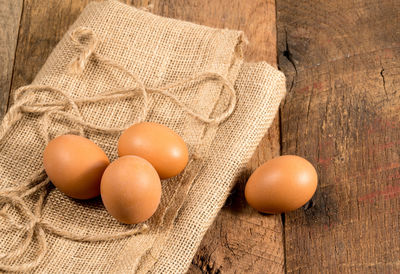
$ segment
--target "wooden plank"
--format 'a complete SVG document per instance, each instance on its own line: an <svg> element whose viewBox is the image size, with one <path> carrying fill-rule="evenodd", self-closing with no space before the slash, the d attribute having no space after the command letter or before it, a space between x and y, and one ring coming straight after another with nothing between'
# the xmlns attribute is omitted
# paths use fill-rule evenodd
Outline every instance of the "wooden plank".
<svg viewBox="0 0 400 274"><path fill-rule="evenodd" d="M197 1L193 0L166 0L162 1L153 1L154 5L154 13L165 16L188 21L213 27L235 29L244 31L250 43L247 48L245 57L247 61L267 61L275 65L277 64L276 41L275 6L275 0L270 0L264 1L258 0L250 2L235 0L212 1L208 0ZM149 1L139 1L144 5Z"/></svg>
<svg viewBox="0 0 400 274"><path fill-rule="evenodd" d="M73 0L63 1L51 0L47 1L35 0L25 0L21 19L21 23L18 40L18 45L16 51L15 64L13 72L12 91L21 86L29 84L34 78L46 60L48 56L67 30L69 26L73 23L86 5L91 0Z"/></svg>
<svg viewBox="0 0 400 274"><path fill-rule="evenodd" d="M400 104L399 90L400 84L400 37L398 33L400 18L400 5L398 1L299 1L277 0L279 65L288 77L289 92L281 111L282 135L282 153L301 155L308 159L317 167L320 180L313 202L309 208L286 214L285 223L285 237L287 272L308 273L400 273L400 160L399 156L400 124L399 108Z"/></svg>
<svg viewBox="0 0 400 274"><path fill-rule="evenodd" d="M279 154L279 122L277 118L268 134L263 140L249 165L249 172L237 186L227 206L222 210L214 224L207 234L189 272L196 273L204 271L211 272L226 271L231 272L235 271L240 272L248 270L255 272L260 272L268 269L272 272L283 272L283 250L282 225L280 216L263 216L248 207L244 201L243 190L245 180L252 170L266 160ZM152 1L154 8L153 12L160 15L186 20L215 27L238 29L244 30L249 39L250 44L246 53L246 59L254 61L265 60L276 66L276 40L275 17L275 4L273 0L263 1L259 0L248 3L239 0L227 1L196 1L173 0L169 1ZM12 85L13 89L31 82L51 51L64 34L69 26L76 18L89 0L71 1L61 1L52 0L44 2L39 0L25 0L18 45ZM149 1L128 1L124 2L138 6L148 6Z"/></svg>
<svg viewBox="0 0 400 274"><path fill-rule="evenodd" d="M0 0L0 63L1 67L0 76L0 121L5 113L7 108L10 91L15 52L17 43L19 26L22 9L23 0L10 1L4 0Z"/></svg>

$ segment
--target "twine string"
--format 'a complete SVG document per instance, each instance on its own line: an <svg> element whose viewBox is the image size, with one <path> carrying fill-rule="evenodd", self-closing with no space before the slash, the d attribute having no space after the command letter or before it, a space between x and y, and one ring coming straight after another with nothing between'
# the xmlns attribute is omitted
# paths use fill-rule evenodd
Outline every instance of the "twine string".
<svg viewBox="0 0 400 274"><path fill-rule="evenodd" d="M73 58L68 68L69 73L77 75L82 74L91 58L124 73L134 81L134 87L115 88L90 97L72 98L63 90L46 85L30 85L24 86L15 91L14 98L14 104L4 118L0 128L0 145L5 143L6 137L12 127L26 114L36 115L40 117L38 126L40 135L45 145L50 141L49 129L55 117L62 117L77 126L77 134L84 136L86 130L94 130L110 134L119 133L129 127L132 123L118 127L109 127L101 126L86 120L80 111L80 107L85 104L108 103L116 101L129 99L140 96L142 100L142 110L137 121L144 121L149 111L149 94L159 94L170 100L182 109L187 114L204 123L213 124L219 124L229 117L234 110L236 103L236 96L235 91L231 83L218 73L204 72L162 87L146 87L137 75L128 70L123 66L97 52L100 41L91 29L84 27L79 27L70 33L70 41L79 50L79 54ZM0 189L0 215L10 226L24 234L22 243L13 250L7 253L0 253L0 259L8 260L20 257L28 250L36 238L37 246L37 255L32 261L17 265L4 263L0 263L0 270L7 271L27 271L39 265L42 261L47 251L47 244L45 232L74 241L87 242L92 242L116 240L145 232L149 229L146 224L138 225L126 231L108 234L94 235L75 233L55 226L42 218L42 210L48 191L47 187L50 181L42 167L19 185ZM229 94L229 100L227 109L214 117L205 116L187 105L169 90L177 88L183 88L190 84L199 84L206 81L213 81L222 85ZM40 102L36 95L46 92L59 98L50 102ZM37 193L37 201L32 211L23 198ZM20 223L14 219L9 211L11 207L18 211L25 222Z"/></svg>

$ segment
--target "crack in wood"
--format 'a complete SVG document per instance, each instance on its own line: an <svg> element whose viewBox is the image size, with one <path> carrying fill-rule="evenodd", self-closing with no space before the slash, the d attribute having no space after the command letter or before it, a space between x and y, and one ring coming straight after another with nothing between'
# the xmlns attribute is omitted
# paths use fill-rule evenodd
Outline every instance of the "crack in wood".
<svg viewBox="0 0 400 274"><path fill-rule="evenodd" d="M290 94L294 85L295 79L298 73L296 65L293 59L292 54L289 47L287 30L285 27L285 48L282 54L292 65L295 71L295 74L292 79L291 84L289 89L288 94Z"/></svg>
<svg viewBox="0 0 400 274"><path fill-rule="evenodd" d="M380 75L382 79L383 86L386 96L388 96L388 94L386 88L386 83L384 74L383 74L385 70L384 70L383 66L380 72Z"/></svg>

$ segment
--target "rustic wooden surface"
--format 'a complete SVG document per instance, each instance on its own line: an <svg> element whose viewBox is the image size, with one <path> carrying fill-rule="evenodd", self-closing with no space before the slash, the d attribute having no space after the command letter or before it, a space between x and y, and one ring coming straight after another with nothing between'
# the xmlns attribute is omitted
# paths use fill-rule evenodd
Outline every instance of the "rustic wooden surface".
<svg viewBox="0 0 400 274"><path fill-rule="evenodd" d="M285 215L286 261L287 273L400 273L400 125L400 1L315 1L277 0L279 65L288 77L289 93L281 110L282 140L282 154L298 154L310 160L318 169L320 181L313 203L308 209L299 210Z"/></svg>
<svg viewBox="0 0 400 274"><path fill-rule="evenodd" d="M20 22L19 32L12 78L11 90L14 90L21 86L31 83L37 73L44 63L55 46L62 37L69 27L76 19L86 5L91 0L82 0L76 1L72 0L66 1L48 0L50 1L34 0L23 0L22 14Z"/></svg>
<svg viewBox="0 0 400 274"><path fill-rule="evenodd" d="M396 273L400 271L400 237L399 233L400 211L400 160L398 147L400 127L399 105L400 65L399 5L397 1L299 1L277 0L279 65L288 77L288 95L277 119L248 165L248 171L236 185L231 196L206 235L189 271L191 273L265 273L278 272L324 273L341 271L356 272ZM91 0L48 1L34 0L0 1L0 63L4 69L0 72L0 118L6 109L10 91L31 82L51 51L84 7ZM154 13L216 27L224 27L244 30L250 42L245 59L253 61L265 60L275 65L277 56L276 39L275 1L253 1L169 0L165 1L125 0L127 4L138 6L154 5ZM298 154L310 160L318 169L320 184L312 203L306 208L284 215L284 231L281 216L262 216L247 206L243 197L244 183L253 169L281 152L285 154Z"/></svg>

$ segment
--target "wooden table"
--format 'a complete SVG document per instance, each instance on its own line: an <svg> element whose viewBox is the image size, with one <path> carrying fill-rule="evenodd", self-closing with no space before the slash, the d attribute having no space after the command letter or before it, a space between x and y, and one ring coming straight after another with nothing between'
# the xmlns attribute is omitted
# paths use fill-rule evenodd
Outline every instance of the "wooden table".
<svg viewBox="0 0 400 274"><path fill-rule="evenodd" d="M259 0L248 1L234 0L188 0L146 1L134 0L125 2L137 6L154 5L154 13L216 27L245 30L250 43L245 55L248 61L265 60L283 70L287 77L288 94L272 127L263 140L248 166L249 173L265 161L280 154L295 154L305 157L316 166L320 179L318 189L310 205L294 212L282 215L261 215L247 206L243 198L244 178L238 182L226 204L205 237L188 273L268 273L297 272L306 273L351 272L400 273L400 138L400 64L400 4L397 0L365 1L319 1ZM0 118L9 106L10 92L20 86L30 83L54 47L89 0L47 0L0 0L0 106Z"/></svg>

